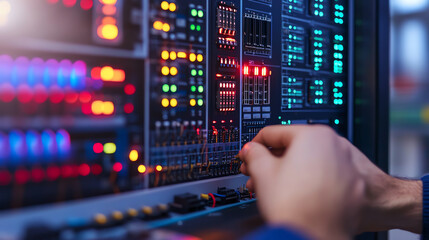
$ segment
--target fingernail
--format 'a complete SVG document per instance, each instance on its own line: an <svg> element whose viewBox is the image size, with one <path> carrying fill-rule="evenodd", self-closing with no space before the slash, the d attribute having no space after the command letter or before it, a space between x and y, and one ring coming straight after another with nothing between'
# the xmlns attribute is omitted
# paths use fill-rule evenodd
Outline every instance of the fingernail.
<svg viewBox="0 0 429 240"><path fill-rule="evenodd" d="M251 147L252 146L252 142L248 142L250 143L245 144L240 152L240 156L242 157L245 156Z"/></svg>

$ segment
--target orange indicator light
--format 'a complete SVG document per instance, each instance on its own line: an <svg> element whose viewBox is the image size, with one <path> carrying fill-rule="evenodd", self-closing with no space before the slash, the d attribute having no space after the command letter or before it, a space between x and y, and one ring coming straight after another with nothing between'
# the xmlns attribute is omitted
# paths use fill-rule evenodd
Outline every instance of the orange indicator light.
<svg viewBox="0 0 429 240"><path fill-rule="evenodd" d="M117 3L117 0L98 0L102 3L108 5L113 5Z"/></svg>
<svg viewBox="0 0 429 240"><path fill-rule="evenodd" d="M170 71L170 70L167 66L163 66L165 67L162 67L161 71L162 75L166 76L169 75Z"/></svg>
<svg viewBox="0 0 429 240"><path fill-rule="evenodd" d="M177 55L178 58L182 58L183 59L187 57L187 54L184 52L178 52Z"/></svg>
<svg viewBox="0 0 429 240"><path fill-rule="evenodd" d="M170 69L170 73L172 76L176 76L178 73L178 69L175 67L171 67Z"/></svg>
<svg viewBox="0 0 429 240"><path fill-rule="evenodd" d="M132 161L134 162L138 160L139 156L139 154L137 150L131 150L129 154L129 158L131 162Z"/></svg>
<svg viewBox="0 0 429 240"><path fill-rule="evenodd" d="M100 25L97 30L97 33L100 38L109 40L113 40L117 38L118 37L119 31L117 26L112 24L107 24L103 25Z"/></svg>
<svg viewBox="0 0 429 240"><path fill-rule="evenodd" d="M167 1L163 1L161 4L161 9L164 10L168 10L169 8L169 3Z"/></svg>
<svg viewBox="0 0 429 240"><path fill-rule="evenodd" d="M145 173L146 171L146 167L143 165L139 165L138 168L138 172L141 173Z"/></svg>
<svg viewBox="0 0 429 240"><path fill-rule="evenodd" d="M156 171L160 172L161 170L162 172L162 166L161 165L157 165L156 167Z"/></svg>
<svg viewBox="0 0 429 240"><path fill-rule="evenodd" d="M192 53L189 55L189 59L191 62L195 62L197 58L196 54Z"/></svg>
<svg viewBox="0 0 429 240"><path fill-rule="evenodd" d="M176 52L172 51L171 53L170 51L170 59L174 61L175 60L177 59L177 55Z"/></svg>
<svg viewBox="0 0 429 240"><path fill-rule="evenodd" d="M163 23L160 21L155 21L153 25L154 29L158 30L162 30L163 28Z"/></svg>
<svg viewBox="0 0 429 240"><path fill-rule="evenodd" d="M175 3L170 3L169 5L169 9L171 12L175 12L177 8L177 7Z"/></svg>
<svg viewBox="0 0 429 240"><path fill-rule="evenodd" d="M204 58L203 55L199 54L198 53L197 60L198 62L202 62Z"/></svg>
<svg viewBox="0 0 429 240"><path fill-rule="evenodd" d="M168 60L169 56L169 52L167 51L163 51L161 54L161 58L164 60Z"/></svg>
<svg viewBox="0 0 429 240"><path fill-rule="evenodd" d="M114 70L113 68L109 66L106 66L102 68L100 72L101 79L104 81L109 81L113 80L114 76Z"/></svg>

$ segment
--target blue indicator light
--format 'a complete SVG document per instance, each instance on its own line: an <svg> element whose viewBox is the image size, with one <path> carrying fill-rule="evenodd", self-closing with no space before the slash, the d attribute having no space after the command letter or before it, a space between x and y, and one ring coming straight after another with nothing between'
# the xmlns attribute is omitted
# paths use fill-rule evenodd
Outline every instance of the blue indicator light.
<svg viewBox="0 0 429 240"><path fill-rule="evenodd" d="M63 157L68 157L70 154L71 147L71 143L70 136L68 132L64 130L59 130L56 134L57 148L60 156Z"/></svg>
<svg viewBox="0 0 429 240"><path fill-rule="evenodd" d="M26 143L27 145L29 158L32 162L36 160L40 157L41 157L43 153L43 149L42 142L40 134L34 131L28 131L26 134Z"/></svg>
<svg viewBox="0 0 429 240"><path fill-rule="evenodd" d="M57 154L57 150L56 137L55 133L51 130L46 130L42 132L42 137L43 153L44 157L50 159Z"/></svg>
<svg viewBox="0 0 429 240"><path fill-rule="evenodd" d="M27 150L26 146L25 135L20 131L11 131L9 134L9 143L11 151L11 157L15 164L19 163L27 154Z"/></svg>

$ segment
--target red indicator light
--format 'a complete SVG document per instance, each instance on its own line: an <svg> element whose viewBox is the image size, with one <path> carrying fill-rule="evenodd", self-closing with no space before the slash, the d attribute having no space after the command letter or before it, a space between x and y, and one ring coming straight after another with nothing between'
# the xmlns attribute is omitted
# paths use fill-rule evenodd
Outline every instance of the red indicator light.
<svg viewBox="0 0 429 240"><path fill-rule="evenodd" d="M131 114L134 110L134 105L130 103L128 103L124 105L124 112L128 114Z"/></svg>
<svg viewBox="0 0 429 240"><path fill-rule="evenodd" d="M113 169L115 172L120 172L121 171L123 167L121 163L117 162L115 164L114 162Z"/></svg>
<svg viewBox="0 0 429 240"><path fill-rule="evenodd" d="M80 102L83 103L88 103L92 100L92 96L89 92L83 91L85 92L81 92L79 98Z"/></svg>
<svg viewBox="0 0 429 240"><path fill-rule="evenodd" d="M214 121L213 120L213 124L216 124L218 122Z"/></svg>
<svg viewBox="0 0 429 240"><path fill-rule="evenodd" d="M66 165L61 167L61 176L64 178L68 178L73 177L74 173L74 170L72 166Z"/></svg>
<svg viewBox="0 0 429 240"><path fill-rule="evenodd" d="M99 164L94 164L93 166L92 164L91 170L92 174L96 175L100 175L102 173L103 169Z"/></svg>
<svg viewBox="0 0 429 240"><path fill-rule="evenodd" d="M7 83L6 83L0 86L0 97L1 101L8 103L12 101L15 97L15 91L12 85Z"/></svg>
<svg viewBox="0 0 429 240"><path fill-rule="evenodd" d="M86 115L90 115L92 113L91 104L87 103L85 104L83 104L81 110L82 108L82 113Z"/></svg>
<svg viewBox="0 0 429 240"><path fill-rule="evenodd" d="M18 100L22 103L28 103L32 100L33 96L33 94L31 88L27 85L22 85L18 87L18 92L17 96Z"/></svg>
<svg viewBox="0 0 429 240"><path fill-rule="evenodd" d="M4 171L0 171L0 186L5 186L9 184L10 184L10 183L12 179L12 178L11 174L7 171L3 170Z"/></svg>
<svg viewBox="0 0 429 240"><path fill-rule="evenodd" d="M259 67L255 67L254 70L254 74L255 76L259 76Z"/></svg>
<svg viewBox="0 0 429 240"><path fill-rule="evenodd" d="M83 10L88 10L92 8L93 6L93 0L81 0L80 5Z"/></svg>
<svg viewBox="0 0 429 240"><path fill-rule="evenodd" d="M63 4L67 7L72 7L76 4L77 0L63 0Z"/></svg>
<svg viewBox="0 0 429 240"><path fill-rule="evenodd" d="M268 68L264 67L262 69L262 76L267 76L267 69Z"/></svg>
<svg viewBox="0 0 429 240"><path fill-rule="evenodd" d="M34 88L34 100L35 102L40 104L46 102L49 97L49 95L46 88L42 85L36 85Z"/></svg>
<svg viewBox="0 0 429 240"><path fill-rule="evenodd" d="M53 103L60 103L64 98L64 94L60 88L55 86L50 89L51 94L50 97L50 101Z"/></svg>
<svg viewBox="0 0 429 240"><path fill-rule="evenodd" d="M40 168L35 168L31 170L31 177L34 183L35 182L40 182L44 180L45 176L44 170Z"/></svg>
<svg viewBox="0 0 429 240"><path fill-rule="evenodd" d="M70 104L76 103L79 97L79 94L74 92L70 92L66 94L65 97L65 101Z"/></svg>
<svg viewBox="0 0 429 240"><path fill-rule="evenodd" d="M15 172L15 177L14 175L16 183L20 184L24 184L29 181L30 177L28 171L24 169L20 169Z"/></svg>
<svg viewBox="0 0 429 240"><path fill-rule="evenodd" d="M81 164L78 169L80 175L83 176L88 176L90 174L90 170L91 170L88 164Z"/></svg>
<svg viewBox="0 0 429 240"><path fill-rule="evenodd" d="M60 169L56 166L51 166L49 167L48 167L46 172L48 180L53 181L59 178L60 174Z"/></svg>
<svg viewBox="0 0 429 240"><path fill-rule="evenodd" d="M103 144L99 143L96 143L93 145L93 149L94 153L98 153L96 154L102 153L104 148Z"/></svg>
<svg viewBox="0 0 429 240"><path fill-rule="evenodd" d="M92 69L91 74L92 79L98 80L101 79L101 69L100 67L96 67Z"/></svg>
<svg viewBox="0 0 429 240"><path fill-rule="evenodd" d="M124 92L128 95L132 95L135 94L136 90L135 86L131 84L127 84L124 88Z"/></svg>
<svg viewBox="0 0 429 240"><path fill-rule="evenodd" d="M249 67L247 66L245 66L243 72L244 75L249 75Z"/></svg>
<svg viewBox="0 0 429 240"><path fill-rule="evenodd" d="M216 74L216 77L220 78L224 75L221 74Z"/></svg>

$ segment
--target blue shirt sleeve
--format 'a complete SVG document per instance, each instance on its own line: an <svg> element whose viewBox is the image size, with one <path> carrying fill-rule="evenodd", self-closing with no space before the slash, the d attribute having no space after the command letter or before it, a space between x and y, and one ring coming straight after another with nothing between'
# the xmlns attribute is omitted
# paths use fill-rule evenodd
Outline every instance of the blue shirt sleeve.
<svg viewBox="0 0 429 240"><path fill-rule="evenodd" d="M310 240L310 239L295 231L290 228L281 227L267 226L256 231L242 239L243 240L258 240L267 239L271 240L275 239L294 240Z"/></svg>
<svg viewBox="0 0 429 240"><path fill-rule="evenodd" d="M429 240L429 175L426 175L421 179L423 183L423 215L422 213L423 219L423 224L422 239L425 240Z"/></svg>

